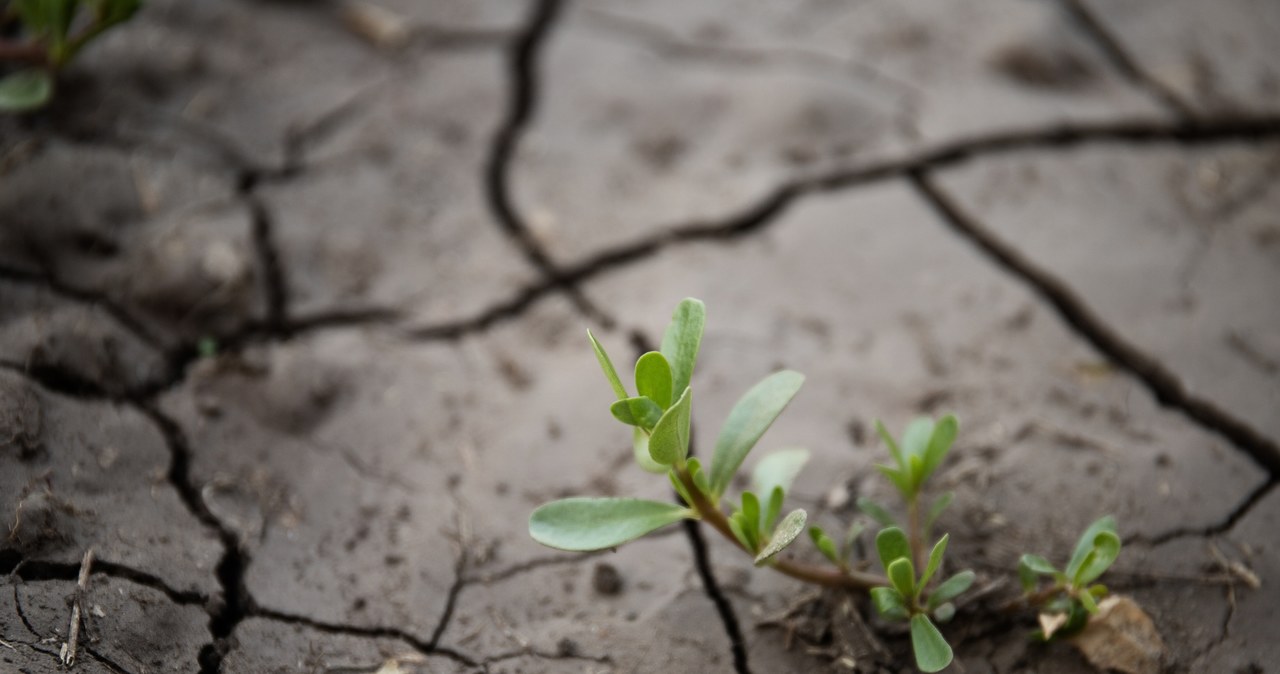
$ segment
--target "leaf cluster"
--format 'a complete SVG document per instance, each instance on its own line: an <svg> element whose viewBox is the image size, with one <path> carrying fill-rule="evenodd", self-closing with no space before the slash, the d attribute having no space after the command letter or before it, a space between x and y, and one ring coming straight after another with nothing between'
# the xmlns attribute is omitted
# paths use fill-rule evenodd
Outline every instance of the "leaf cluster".
<svg viewBox="0 0 1280 674"><path fill-rule="evenodd" d="M1084 627L1089 616L1098 612L1097 602L1108 594L1105 585L1093 584L1117 559L1122 546L1114 517L1106 516L1092 523L1079 539L1065 568L1061 571L1043 557L1031 554L1022 555L1018 565L1018 575L1025 596L1041 609L1041 629L1036 635L1044 640L1074 634ZM1043 578L1049 579L1048 587L1042 587Z"/></svg>
<svg viewBox="0 0 1280 674"><path fill-rule="evenodd" d="M0 29L15 24L24 41L7 50L30 66L0 79L0 111L24 111L42 107L52 98L55 73L68 64L84 46L108 29L131 18L141 5L141 0L13 0L0 8Z"/></svg>

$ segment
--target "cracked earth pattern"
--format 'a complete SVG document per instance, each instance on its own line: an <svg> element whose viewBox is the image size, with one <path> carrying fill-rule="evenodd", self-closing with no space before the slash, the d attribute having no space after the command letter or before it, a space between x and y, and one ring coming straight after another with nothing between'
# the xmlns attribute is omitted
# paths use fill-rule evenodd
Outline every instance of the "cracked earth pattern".
<svg viewBox="0 0 1280 674"><path fill-rule="evenodd" d="M1087 521L1115 512L1129 544L1109 583L1144 604L1167 643L1169 672L1280 672L1280 544L1280 215L1280 5L1266 0L1005 0L816 2L495 0L379 3L408 21L408 40L395 51L375 48L350 31L337 4L229 0L152 0L139 16L84 54L49 111L0 121L0 607L0 672L54 672L83 551L95 547L82 672L372 672L392 662L403 672L810 672L834 666L763 625L800 591L793 581L761 572L695 527L675 527L611 554L559 555L528 540L525 518L536 504L573 493L671 498L664 484L630 466L629 438L603 411L609 393L581 334L592 327L617 355L653 342L680 297L702 297L711 311L699 372L700 419L721 419L743 388L781 365L809 374L806 388L764 443L807 445L815 457L796 485L797 500L831 527L849 521L856 495L884 496L869 424L954 410L965 428L940 480L958 496L943 520L956 561L996 578L1026 550L1062 557ZM1069 648L1029 646L1018 622L987 629L960 621L948 628L965 672L1091 672ZM891 651L906 656L902 634L885 634Z"/></svg>

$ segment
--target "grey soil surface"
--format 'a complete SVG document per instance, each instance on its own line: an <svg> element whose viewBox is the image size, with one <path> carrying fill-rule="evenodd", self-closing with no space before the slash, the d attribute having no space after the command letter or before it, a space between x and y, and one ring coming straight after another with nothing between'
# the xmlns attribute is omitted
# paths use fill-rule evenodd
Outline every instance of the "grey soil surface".
<svg viewBox="0 0 1280 674"><path fill-rule="evenodd" d="M609 392L583 334L590 327L620 362L654 342L681 297L705 299L710 315L697 376L696 444L705 451L724 415L747 386L782 366L807 373L806 386L761 447L806 446L814 456L795 486L794 503L831 530L849 525L859 495L890 501L872 423L955 412L961 437L932 489L957 493L939 526L952 533L949 565L977 570L986 598L963 605L947 632L965 673L1093 672L1069 646L1030 644L1031 618L996 615L1022 551L1062 559L1087 522L1113 512L1127 545L1107 584L1142 603L1168 646L1163 668L1173 672L1279 673L1280 491L1280 4L1264 1L1078 0L619 2L374 0L399 22L399 41L374 44L351 23L352 4L253 0L152 0L138 16L84 53L47 111L0 119L0 667L0 672L57 672L83 553L95 549L78 670L95 674L347 672L850 672L838 658L848 627L808 636L774 620L809 589L752 564L713 532L675 526L610 553L573 555L539 547L526 533L531 509L570 494L672 498L668 483L633 466L629 433L608 415ZM888 655L858 662L863 671L912 671L904 631L870 620ZM788 554L817 557L805 541Z"/></svg>

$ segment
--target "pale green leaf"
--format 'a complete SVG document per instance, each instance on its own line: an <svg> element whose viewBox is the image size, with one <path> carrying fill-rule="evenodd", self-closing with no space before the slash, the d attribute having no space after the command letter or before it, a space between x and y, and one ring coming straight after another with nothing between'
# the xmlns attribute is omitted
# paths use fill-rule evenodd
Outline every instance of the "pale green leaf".
<svg viewBox="0 0 1280 674"><path fill-rule="evenodd" d="M660 352L648 352L637 360L635 368L635 377L637 390L640 396L648 397L664 410L670 407L673 398L672 389L672 373L665 357Z"/></svg>
<svg viewBox="0 0 1280 674"><path fill-rule="evenodd" d="M785 370L770 375L758 383L741 398L731 411L720 433L714 449L711 467L711 487L717 496L724 493L736 472L749 452L798 391L804 380L803 375L793 371Z"/></svg>
<svg viewBox="0 0 1280 674"><path fill-rule="evenodd" d="M924 588L936 572L940 567L949 539L949 534L942 537L937 543L932 550L926 567L920 579L919 584L920 588Z"/></svg>
<svg viewBox="0 0 1280 674"><path fill-rule="evenodd" d="M876 548L883 567L887 570L890 565L899 558L911 558L911 550L907 535L899 527L889 527L880 531L876 537Z"/></svg>
<svg viewBox="0 0 1280 674"><path fill-rule="evenodd" d="M687 455L689 440L691 398L691 389L686 389L680 399L665 412L654 427L649 440L650 457L659 464L672 465L684 460Z"/></svg>
<svg viewBox="0 0 1280 674"><path fill-rule="evenodd" d="M876 420L875 424L876 430L885 444L899 469L905 470L906 466L902 453L898 445L880 420Z"/></svg>
<svg viewBox="0 0 1280 674"><path fill-rule="evenodd" d="M705 325L706 316L705 305L699 300L692 298L685 298L677 307L673 313L672 319L663 336L661 351L670 365L672 377L672 397L689 387L696 362Z"/></svg>
<svg viewBox="0 0 1280 674"><path fill-rule="evenodd" d="M806 511L797 509L785 516L774 531L769 543L755 558L755 565L762 564L789 545L804 530L807 517Z"/></svg>
<svg viewBox="0 0 1280 674"><path fill-rule="evenodd" d="M761 540L760 531L761 511L758 498L752 491L745 491L741 496L741 510L743 517L744 528L749 529L754 540Z"/></svg>
<svg viewBox="0 0 1280 674"><path fill-rule="evenodd" d="M923 480L932 474L945 458L958 432L958 424L956 419L953 415L948 415L935 424L923 456Z"/></svg>
<svg viewBox="0 0 1280 674"><path fill-rule="evenodd" d="M1099 533L1106 532L1117 534L1116 522L1113 516L1105 516L1091 524L1080 538L1074 550L1071 558L1065 570L1066 576L1071 579L1076 576L1087 555L1095 547L1094 543Z"/></svg>
<svg viewBox="0 0 1280 674"><path fill-rule="evenodd" d="M931 673L940 671L948 666L953 658L953 651L942 635L925 614L917 614L911 617L911 638L917 667L923 672Z"/></svg>
<svg viewBox="0 0 1280 674"><path fill-rule="evenodd" d="M667 471L667 475L674 489L680 497L682 501L692 507L693 505L693 499L683 483L677 475L675 469L671 469ZM650 460L646 455L646 459ZM665 468L661 466L659 468Z"/></svg>
<svg viewBox="0 0 1280 674"><path fill-rule="evenodd" d="M552 502L535 509L529 518L529 533L534 540L549 547L571 551L588 551L612 548L667 525L695 515L690 509L674 504L628 498L587 498L577 497Z"/></svg>
<svg viewBox="0 0 1280 674"><path fill-rule="evenodd" d="M0 112L20 112L32 110L44 106L50 99L53 92L53 80L50 74L41 70L25 70L0 78Z"/></svg>
<svg viewBox="0 0 1280 674"><path fill-rule="evenodd" d="M875 468L885 475L904 496L908 497L912 494L913 486L908 473L890 466L876 463Z"/></svg>
<svg viewBox="0 0 1280 674"><path fill-rule="evenodd" d="M765 456L757 463L752 472L752 484L756 493L762 496L771 495L776 487L781 487L784 493L789 490L796 476L808 460L810 455L808 449L796 448L788 448L775 451Z"/></svg>
<svg viewBox="0 0 1280 674"><path fill-rule="evenodd" d="M949 622L954 617L956 610L955 606L952 602L947 602L930 611L935 620L941 623Z"/></svg>
<svg viewBox="0 0 1280 674"><path fill-rule="evenodd" d="M1029 593L1033 591L1039 582L1038 577L1043 574L1053 576L1059 572L1045 558L1035 555L1025 554L1019 559L1018 570L1019 579L1025 593Z"/></svg>
<svg viewBox="0 0 1280 674"><path fill-rule="evenodd" d="M917 457L923 461L931 438L933 434L934 424L933 420L926 417L919 417L910 422L903 433L901 445L904 458Z"/></svg>
<svg viewBox="0 0 1280 674"><path fill-rule="evenodd" d="M1093 614L1098 612L1098 606L1095 599L1091 593L1087 592L1081 592L1076 596L1081 605L1088 613Z"/></svg>
<svg viewBox="0 0 1280 674"><path fill-rule="evenodd" d="M887 569L887 574L892 585L905 597L915 597L915 580L913 564L909 558L903 556L890 564Z"/></svg>
<svg viewBox="0 0 1280 674"><path fill-rule="evenodd" d="M764 516L761 527L763 531L771 531L773 526L781 512L785 497L785 491L780 487L775 487L770 494L770 496Z"/></svg>
<svg viewBox="0 0 1280 674"><path fill-rule="evenodd" d="M658 463L653 460L649 453L649 434L642 429L637 427L633 429L633 451L636 462L644 471L655 473L662 473L667 472L668 467Z"/></svg>
<svg viewBox="0 0 1280 674"><path fill-rule="evenodd" d="M874 587L870 591L874 604L879 614L886 619L903 620L909 616L909 612L906 606L905 599L894 587Z"/></svg>
<svg viewBox="0 0 1280 674"><path fill-rule="evenodd" d="M625 424L649 430L654 428L663 415L663 410L658 404L646 397L641 396L618 400L611 404L610 411L615 418Z"/></svg>
<svg viewBox="0 0 1280 674"><path fill-rule="evenodd" d="M823 555L833 563L838 565L842 564L840 556L835 543L819 526L811 526L809 529L809 535L814 544Z"/></svg>
<svg viewBox="0 0 1280 674"><path fill-rule="evenodd" d="M598 361L606 377L618 399L624 399L629 397L629 396L619 377L615 368L603 347L588 329L588 337L591 342Z"/></svg>
<svg viewBox="0 0 1280 674"><path fill-rule="evenodd" d="M956 574L941 584L930 594L927 604L928 608L932 610L953 599L967 590L975 580L976 576L970 569Z"/></svg>
<svg viewBox="0 0 1280 674"><path fill-rule="evenodd" d="M1115 533L1108 531L1102 531L1095 537L1093 550L1087 554L1072 580L1073 585L1078 588L1085 586L1100 576L1114 563L1121 549L1121 541Z"/></svg>
<svg viewBox="0 0 1280 674"><path fill-rule="evenodd" d="M736 513L727 519L731 531L735 537L743 546L747 550L754 553L756 548L755 542L749 536L743 526L741 518L739 514Z"/></svg>

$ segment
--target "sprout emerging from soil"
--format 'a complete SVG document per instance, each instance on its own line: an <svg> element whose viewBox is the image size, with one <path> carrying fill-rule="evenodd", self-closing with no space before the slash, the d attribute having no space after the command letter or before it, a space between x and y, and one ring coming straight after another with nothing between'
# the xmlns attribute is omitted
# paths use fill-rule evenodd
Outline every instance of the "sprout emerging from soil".
<svg viewBox="0 0 1280 674"><path fill-rule="evenodd" d="M876 427L894 462L877 467L897 489L905 503L906 521L900 525L885 506L859 498L859 509L883 527L874 538L883 575L870 572L853 556L862 525L855 522L838 542L818 526L808 526L806 511L798 508L783 516L787 490L809 457L808 450L791 448L768 454L755 465L748 488L732 499L728 492L747 455L800 389L805 377L786 369L757 382L733 407L718 436L709 465L689 455L692 397L691 380L705 325L705 306L694 298L678 304L658 350L643 354L634 365L635 396L630 394L601 343L587 332L597 359L617 398L609 410L619 422L632 427L635 461L647 471L666 474L680 499L678 504L631 498L567 498L542 505L530 515L529 534L542 545L569 551L591 551L612 548L684 519L702 520L753 558L754 563L809 583L868 595L882 619L908 623L917 668L937 673L952 663L953 651L935 623L946 623L957 613L953 601L973 585L975 574L967 569L942 580L938 577L950 537L944 534L925 554L934 523L953 499L950 493L940 495L923 512L919 504L927 481L944 460L958 434L956 417L914 420L897 441L879 422ZM1048 639L1080 632L1107 590L1094 582L1115 560L1121 547L1113 517L1103 517L1086 530L1065 570L1060 572L1042 557L1024 554L1019 567L1024 603L1040 613L1041 638ZM829 564L811 565L778 555L804 532ZM1053 582L1041 588L1042 576Z"/></svg>

